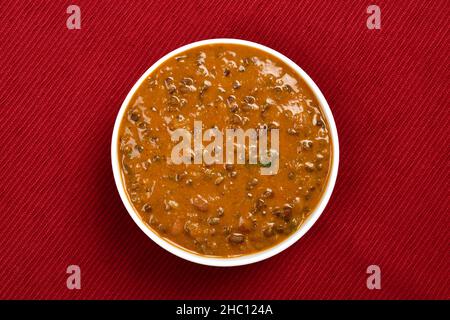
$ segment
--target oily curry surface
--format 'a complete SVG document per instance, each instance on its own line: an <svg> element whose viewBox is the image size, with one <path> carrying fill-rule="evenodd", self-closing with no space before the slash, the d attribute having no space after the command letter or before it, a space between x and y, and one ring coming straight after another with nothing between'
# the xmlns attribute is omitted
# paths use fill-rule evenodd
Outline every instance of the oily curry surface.
<svg viewBox="0 0 450 320"><path fill-rule="evenodd" d="M143 221L161 237L189 251L208 256L227 257L243 255L264 250L284 240L297 230L318 204L326 187L331 164L331 140L326 119L311 90L295 71L274 56L254 48L240 45L214 44L194 48L171 58L157 68L139 87L127 108L119 130L118 154L123 180L129 199ZM224 133L227 128L279 129L279 167L276 174L262 175L260 170L266 163L174 164L170 159L172 150L178 142L171 139L171 132L182 127L192 132L195 121L201 121L204 129L215 128Z"/></svg>

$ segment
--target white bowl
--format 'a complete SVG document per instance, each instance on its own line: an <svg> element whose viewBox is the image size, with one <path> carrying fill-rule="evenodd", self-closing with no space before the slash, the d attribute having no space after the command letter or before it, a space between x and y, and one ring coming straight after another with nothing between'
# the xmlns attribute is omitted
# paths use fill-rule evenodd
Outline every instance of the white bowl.
<svg viewBox="0 0 450 320"><path fill-rule="evenodd" d="M112 168L116 185L121 198L129 214L142 231L155 242L163 248L181 258L200 264L212 266L219 266L223 267L244 265L254 263L271 257L286 249L297 241L308 231L321 215L329 200L333 190L337 176L339 161L339 147L337 130L332 113L326 100L320 90L310 77L300 67L287 57L276 51L260 44L248 41L236 39L210 39L192 43L181 47L167 54L151 66L139 79L135 84L123 102L116 119L112 136L111 149ZM315 209L302 224L298 230L283 241L265 250L256 253L235 257L228 258L208 257L193 253L183 249L163 239L145 224L134 209L127 196L121 175L118 153L118 134L121 122L127 107L134 94L141 84L156 69L168 59L178 55L183 52L190 49L209 44L234 44L243 45L255 48L268 53L278 58L295 70L298 74L307 84L313 92L320 105L328 124L329 132L332 139L332 161L331 168L326 189L319 203Z"/></svg>

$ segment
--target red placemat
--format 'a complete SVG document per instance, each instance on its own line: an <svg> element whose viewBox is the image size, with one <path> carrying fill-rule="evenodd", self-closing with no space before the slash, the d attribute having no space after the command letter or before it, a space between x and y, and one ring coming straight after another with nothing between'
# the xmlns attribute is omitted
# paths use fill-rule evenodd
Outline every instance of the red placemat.
<svg viewBox="0 0 450 320"><path fill-rule="evenodd" d="M0 196L0 298L90 299L103 298L298 299L353 298L359 299L450 298L449 271L449 97L448 93L449 67L449 1L375 1L381 7L381 30L368 30L366 7L372 3L365 1L86 1L76 0L81 9L81 30L68 30L66 26L66 8L72 1L20 1L0 4L0 105L1 109ZM161 249L144 235L130 218L119 198L112 176L110 161L110 140L115 117L125 96L142 73L164 54L182 45L198 40L218 37L235 37L258 42L278 50L298 63L318 84L332 108L340 135L341 161L337 184L329 205L317 223L297 244L271 259L252 265L226 269L201 266L180 259ZM66 286L66 267L72 264L81 266L82 290L68 290ZM366 268L372 264L380 265L382 290L368 290L366 286Z"/></svg>

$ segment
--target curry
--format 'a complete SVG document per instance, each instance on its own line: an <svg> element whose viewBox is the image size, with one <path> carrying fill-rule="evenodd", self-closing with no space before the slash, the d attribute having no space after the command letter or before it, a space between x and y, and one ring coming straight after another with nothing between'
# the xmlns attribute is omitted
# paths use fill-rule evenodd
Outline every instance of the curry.
<svg viewBox="0 0 450 320"><path fill-rule="evenodd" d="M318 204L326 188L332 160L332 143L326 118L312 91L305 82L293 69L278 58L256 48L235 44L210 44L190 49L167 60L157 67L139 87L128 106L120 127L118 146L122 177L130 202L145 224L164 239L186 250L205 256L226 257L240 256L265 250L283 241L299 228ZM241 161L231 162L221 156L213 163L197 160L195 151L189 156L191 161L179 162L173 161L173 149L181 142L171 135L179 129L196 134L195 125L204 131L212 128L225 136L227 130L254 130L268 133L269 154L272 150L274 131L279 139L276 157L264 160L250 161L251 144L244 146L245 154ZM261 168L273 167L273 161L277 161L276 170L270 174L262 174ZM209 142L200 139L202 153Z"/></svg>

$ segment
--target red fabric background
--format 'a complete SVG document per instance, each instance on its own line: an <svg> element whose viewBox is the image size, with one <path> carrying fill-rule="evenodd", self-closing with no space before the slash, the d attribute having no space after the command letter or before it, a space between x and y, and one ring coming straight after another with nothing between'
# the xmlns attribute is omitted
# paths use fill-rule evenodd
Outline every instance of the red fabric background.
<svg viewBox="0 0 450 320"><path fill-rule="evenodd" d="M388 299L411 298L450 298L449 215L449 94L449 8L448 1L374 1L382 9L382 31L371 31L366 28L366 8L371 1L107 1L21 1L0 3L0 122L1 149L0 154L0 298L59 298L66 299L127 298L318 299L327 298ZM116 114L128 91L143 72L165 53L192 41L216 37L233 37L256 41L280 51L298 63L319 85L332 108L340 135L341 161L337 184L329 205L315 226L295 245L272 259L252 265L226 269L201 266L179 259L160 248L145 236L132 221L120 201L112 176L110 161L110 139ZM82 30L70 31L66 28L66 7L74 2L82 10ZM83 289L70 291L66 287L66 267L71 264L81 265ZM367 290L365 269L372 264L380 265L382 272L382 290Z"/></svg>

